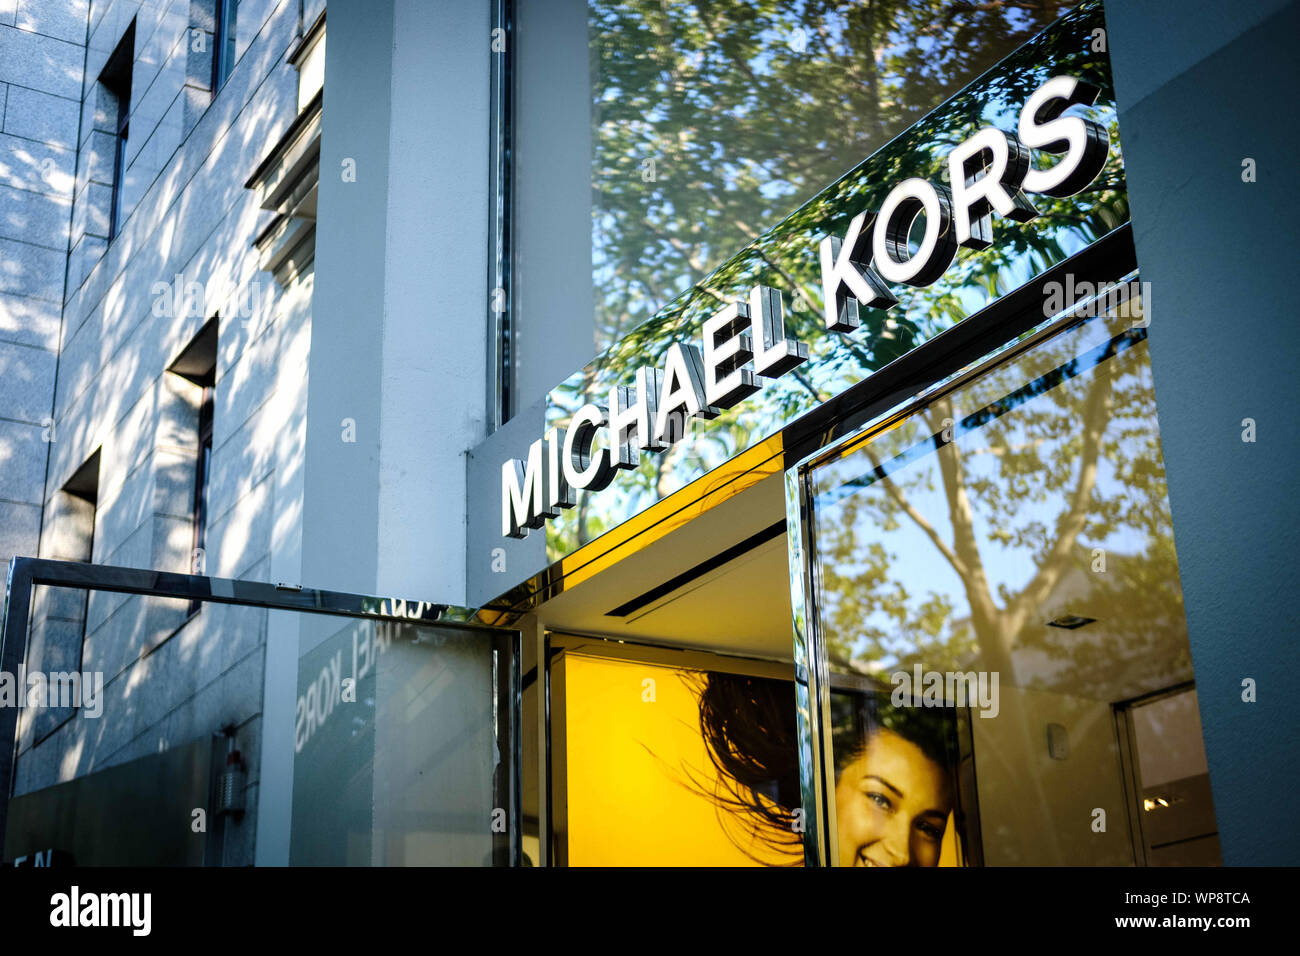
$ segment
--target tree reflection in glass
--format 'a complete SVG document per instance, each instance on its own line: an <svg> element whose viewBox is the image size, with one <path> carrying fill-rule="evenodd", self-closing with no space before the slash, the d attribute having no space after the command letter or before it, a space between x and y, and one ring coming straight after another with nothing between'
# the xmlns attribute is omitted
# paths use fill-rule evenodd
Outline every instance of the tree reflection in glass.
<svg viewBox="0 0 1300 956"><path fill-rule="evenodd" d="M611 386L631 384L638 366L659 366L672 342L695 342L709 316L761 283L782 295L787 335L809 345L809 360L710 422L692 421L687 438L617 477L618 494L578 494L578 505L547 525L548 555L552 562L675 492L926 341L1127 222L1128 206L1108 56L1093 40L1103 23L1101 4L1088 1L1054 22L1055 4L1031 5L1026 15L996 2L988 12L949 10L949 4L699 4L737 37L750 36L746 10L762 21L766 9L808 10L811 24L897 8L886 44L875 33L875 92L858 90L866 65L856 47L817 67L775 43L780 31L716 49L703 32L683 45L694 56L665 62L658 47L639 59L618 43L651 42L640 33L659 23L668 42L695 22L689 13L668 23L642 3L589 6L593 30L598 93L593 180L593 254L600 355L547 395L546 427L564 427L582 403L606 400ZM863 310L862 327L849 335L825 331L818 246L825 235L842 235L855 214L878 206L895 184L911 176L943 182L948 151L984 125L1013 130L1022 104L1052 75L1078 77L1104 91L1087 115L1107 127L1111 149L1106 167L1087 190L1068 198L1033 197L1040 215L1030 223L995 222L995 244L984 250L963 248L946 274L925 288L895 286L896 308ZM764 97L787 96L771 113L720 61L760 49L770 43L770 69L784 63L782 80L764 79ZM625 41L601 38L616 23L631 31Z"/></svg>
<svg viewBox="0 0 1300 956"><path fill-rule="evenodd" d="M1110 749L1109 705L1191 679L1191 671L1144 325L1130 304L1117 316L1106 316L1054 337L942 397L815 473L816 611L833 671L870 675L887 686L899 672L992 672L1000 678L1003 712L988 722L973 716L978 777L982 730L985 758L1005 757L1023 782L1016 799L1028 798L1050 839L1059 828L1059 801L1039 781L1039 762L1046 754L1042 707L1074 707L1071 736ZM1017 725L1017 744L1007 744L1005 728ZM1097 769L1116 778L1114 765Z"/></svg>
<svg viewBox="0 0 1300 956"><path fill-rule="evenodd" d="M596 347L600 352L771 227L1013 50L1052 24L1073 5L1065 0L1026 0L973 4L939 0L695 0L666 4L657 0L589 0L588 14L592 83L593 268L596 290Z"/></svg>

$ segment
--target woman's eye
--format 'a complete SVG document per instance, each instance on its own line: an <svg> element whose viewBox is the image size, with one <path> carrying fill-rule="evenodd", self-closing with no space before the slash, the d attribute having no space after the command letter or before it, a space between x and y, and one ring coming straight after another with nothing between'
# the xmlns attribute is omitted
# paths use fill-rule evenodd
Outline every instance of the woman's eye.
<svg viewBox="0 0 1300 956"><path fill-rule="evenodd" d="M868 800L870 800L882 809L888 810L892 808L892 804L888 797L878 792L867 792Z"/></svg>
<svg viewBox="0 0 1300 956"><path fill-rule="evenodd" d="M943 829L933 824L922 823L918 823L917 828L923 833L932 839L938 841L942 839L943 833Z"/></svg>

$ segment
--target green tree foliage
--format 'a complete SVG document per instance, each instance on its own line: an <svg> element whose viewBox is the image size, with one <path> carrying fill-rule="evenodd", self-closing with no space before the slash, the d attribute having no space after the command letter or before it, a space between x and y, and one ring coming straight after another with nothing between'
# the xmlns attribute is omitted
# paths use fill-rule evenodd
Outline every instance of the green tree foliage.
<svg viewBox="0 0 1300 956"><path fill-rule="evenodd" d="M761 282L783 293L788 335L809 343L810 360L711 422L693 422L688 439L617 478L618 495L579 494L579 507L550 525L548 551L556 559L696 479L944 329L1125 222L1128 213L1107 56L1092 47L1101 5L1089 3L1039 33L1061 10L1057 3L776 3L760 1L669 3L638 1L591 5L596 127L593 181L595 278L600 339L619 338L588 367L550 394L548 425L561 425L586 400L604 401L612 384L631 384L637 366L658 364L671 341L695 341L707 316ZM945 181L947 151L985 124L1013 129L1021 106L1037 87L1056 72L1068 72L1107 90L1092 115L1109 127L1111 150L1107 167L1087 191L1069 199L1032 198L1041 215L1026 225L995 219L996 242L988 250L962 250L944 277L925 289L896 288L901 302L891 310L863 310L862 329L847 335L824 330L817 245L826 234L842 234L855 214L878 206L892 187L910 175ZM994 72L974 76L1006 55ZM644 163L655 159L653 180Z"/></svg>
<svg viewBox="0 0 1300 956"><path fill-rule="evenodd" d="M1174 683L1190 671L1146 340L1135 330L1080 357L1067 350L1075 335L1001 368L963 392L937 400L911 420L853 453L818 482L823 491L816 524L822 625L831 658L839 667L869 673L881 667L953 671L996 670L1004 683L1048 688L1060 681L1104 701ZM1086 613L1099 621L1080 632L1047 627L1047 620L1067 613ZM918 559L935 569L918 573Z"/></svg>
<svg viewBox="0 0 1300 956"><path fill-rule="evenodd" d="M610 345L779 221L908 128L937 105L1057 19L1071 5L1055 0L968 3L951 0L632 0L595 0L589 5L593 84L593 243L597 284L597 346Z"/></svg>

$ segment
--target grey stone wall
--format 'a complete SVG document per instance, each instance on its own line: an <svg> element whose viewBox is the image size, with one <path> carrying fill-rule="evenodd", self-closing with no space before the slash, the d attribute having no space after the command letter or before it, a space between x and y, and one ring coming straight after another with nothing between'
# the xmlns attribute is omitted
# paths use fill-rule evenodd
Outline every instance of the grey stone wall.
<svg viewBox="0 0 1300 956"><path fill-rule="evenodd" d="M76 154L78 118L89 0L0 0L0 562L7 563L12 556L37 554L48 446L58 435L50 426Z"/></svg>
<svg viewBox="0 0 1300 956"><path fill-rule="evenodd" d="M0 428L23 426L22 440L40 450L40 466L19 472L0 461L0 508L26 508L21 522L0 514L0 526L25 528L24 548L32 554L44 497L43 557L71 557L80 543L62 487L97 450L101 461L91 560L100 563L266 580L282 554L296 555L312 278L309 270L284 289L259 268L253 240L272 218L243 184L297 114L297 72L285 59L300 31L299 0L241 0L236 27L236 64L217 94L210 89L211 0L94 0L40 0L70 36L64 8L81 9L80 43L34 35L42 50L68 45L75 74L51 76L41 104L28 108L31 91L20 91L15 123L32 134L24 142L55 155L60 175L42 192L61 214L62 228L43 240L10 238L0 217L0 364L21 347L23 362L2 366ZM68 663L104 673L103 717L21 722L16 792L28 792L236 726L248 769L247 815L226 833L226 863L252 863L257 820L267 614L261 611L208 606L188 620L185 603L96 593L84 605L84 628L72 603L47 601L51 617L32 633L28 670ZM207 536L201 560L192 553L199 386L166 370L213 315L220 318ZM118 233L109 239L115 116L97 78L132 20L136 28L129 122ZM24 245L27 285L10 290L8 243ZM0 45L0 99L12 89L7 48ZM55 443L40 444L40 422L51 415L52 394ZM20 367L30 389L10 388L10 367ZM16 440L0 430L0 449Z"/></svg>

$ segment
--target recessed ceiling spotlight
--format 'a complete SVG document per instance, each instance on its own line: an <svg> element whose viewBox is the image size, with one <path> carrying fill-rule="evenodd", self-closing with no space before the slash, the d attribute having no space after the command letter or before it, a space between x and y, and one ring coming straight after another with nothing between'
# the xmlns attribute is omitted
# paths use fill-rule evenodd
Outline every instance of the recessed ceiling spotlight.
<svg viewBox="0 0 1300 956"><path fill-rule="evenodd" d="M1047 622L1047 626L1055 627L1065 629L1076 629L1095 622L1096 619L1088 617L1066 614Z"/></svg>

